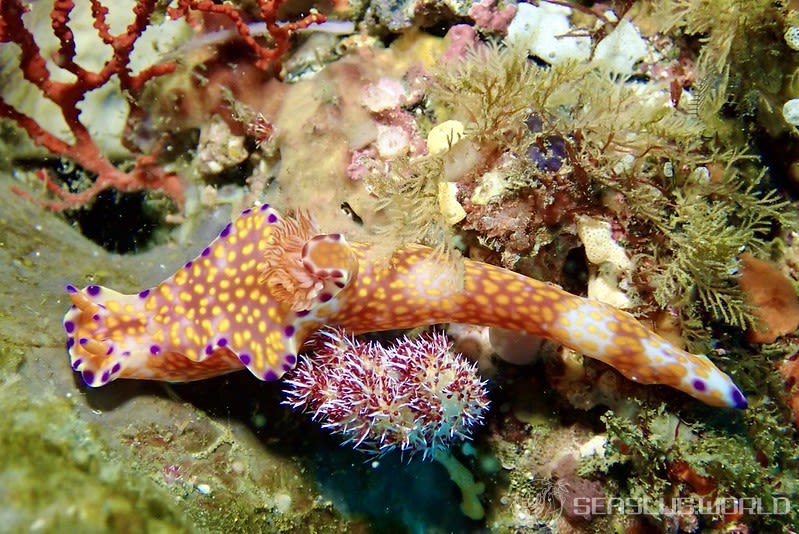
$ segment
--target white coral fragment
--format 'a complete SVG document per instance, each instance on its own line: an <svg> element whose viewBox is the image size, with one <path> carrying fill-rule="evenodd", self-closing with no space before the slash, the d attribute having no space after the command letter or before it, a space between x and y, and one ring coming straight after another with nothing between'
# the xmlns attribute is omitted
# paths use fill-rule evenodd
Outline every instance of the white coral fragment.
<svg viewBox="0 0 799 534"><path fill-rule="evenodd" d="M405 89L401 82L390 78L382 77L378 81L367 86L363 91L361 98L361 104L370 111L375 113L400 107L406 101Z"/></svg>
<svg viewBox="0 0 799 534"><path fill-rule="evenodd" d="M480 205L486 205L493 199L500 197L505 192L506 186L506 180L502 173L495 169L485 173L480 179L478 184L475 188L471 200L473 204Z"/></svg>
<svg viewBox="0 0 799 534"><path fill-rule="evenodd" d="M375 146L380 156L385 159L391 159L404 154L408 152L410 145L410 135L405 129L400 126L378 124L377 129L377 137Z"/></svg>
<svg viewBox="0 0 799 534"><path fill-rule="evenodd" d="M245 137L234 135L225 121L218 116L214 116L208 125L201 129L197 155L195 161L198 171L204 174L217 174L228 168L240 163L248 157L249 153L245 147Z"/></svg>
<svg viewBox="0 0 799 534"><path fill-rule="evenodd" d="M632 263L623 247L613 239L610 223L589 217L579 217L577 221L577 233L584 246L587 259L593 266L588 284L588 297L597 300L607 303L618 308L629 308L633 304L630 298L619 286L620 278L631 269Z"/></svg>
<svg viewBox="0 0 799 534"><path fill-rule="evenodd" d="M799 51L799 27L795 26L790 26L784 34L784 39L786 43L791 49Z"/></svg>
<svg viewBox="0 0 799 534"><path fill-rule="evenodd" d="M632 307L632 300L620 289L619 285L620 271L609 263L605 263L590 274L587 286L588 297L592 299L597 300L621 309Z"/></svg>
<svg viewBox="0 0 799 534"><path fill-rule="evenodd" d="M447 120L437 125L431 129L427 137L427 145L428 151L432 156L446 152L462 138L464 134L464 125L460 122L456 120Z"/></svg>
<svg viewBox="0 0 799 534"><path fill-rule="evenodd" d="M452 225L456 224L466 217L466 212L457 199L457 184L450 182L440 182L438 185L438 196L439 208L447 224Z"/></svg>
<svg viewBox="0 0 799 534"><path fill-rule="evenodd" d="M795 98L790 100L789 100L784 104L782 112L785 120L788 124L795 126L799 126L799 98Z"/></svg>
<svg viewBox="0 0 799 534"><path fill-rule="evenodd" d="M609 262L618 267L626 270L631 267L631 263L624 248L613 239L610 224L605 221L588 217L579 217L577 221L577 233L585 248L587 258L593 265L600 265L605 262Z"/></svg>
<svg viewBox="0 0 799 534"><path fill-rule="evenodd" d="M570 8L545 2L540 2L540 7L525 3L520 3L517 8L517 13L509 26L506 41L510 44L519 46L531 54L551 64L556 64L571 60L584 61L590 57L591 51L591 38L584 35L575 35L569 18L572 12Z"/></svg>
<svg viewBox="0 0 799 534"><path fill-rule="evenodd" d="M623 75L633 74L634 65L643 59L648 53L647 42L643 39L635 26L628 19L623 19L612 32L599 42L593 55L593 64L610 72Z"/></svg>

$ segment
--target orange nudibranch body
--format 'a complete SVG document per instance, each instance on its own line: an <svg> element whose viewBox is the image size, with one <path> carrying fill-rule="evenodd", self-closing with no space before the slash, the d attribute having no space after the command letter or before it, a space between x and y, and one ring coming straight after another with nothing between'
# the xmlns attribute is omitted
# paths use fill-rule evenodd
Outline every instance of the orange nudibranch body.
<svg viewBox="0 0 799 534"><path fill-rule="evenodd" d="M357 333L449 322L470 323L523 331L555 341L608 364L636 383L669 385L711 405L746 408L746 400L736 385L705 356L692 354L671 345L628 314L602 303L572 295L557 287L486 263L465 260L463 285L451 284L431 248L413 245L397 250L389 260L371 259L369 244L348 242L340 234L320 234L307 215L301 214L295 219L283 218L267 204L245 210L201 253L158 286L128 296L100 286L66 287L73 304L64 319L72 365L90 386L100 386L118 377L186 381L210 377L246 367L261 380L275 380L294 366L302 344L314 331L325 326L338 326Z"/></svg>

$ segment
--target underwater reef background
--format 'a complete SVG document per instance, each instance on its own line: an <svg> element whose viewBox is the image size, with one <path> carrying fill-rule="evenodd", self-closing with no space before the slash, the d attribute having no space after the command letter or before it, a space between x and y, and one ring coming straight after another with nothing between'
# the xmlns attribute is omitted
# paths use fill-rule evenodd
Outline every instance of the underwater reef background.
<svg viewBox="0 0 799 534"><path fill-rule="evenodd" d="M702 533L795 532L799 520L799 284L799 4L790 0L472 1L449 0L367 1L117 2L4 0L0 8L0 345L0 530L11 532L675 532ZM187 384L123 379L92 389L70 368L63 319L71 303L64 286L103 285L131 294L156 285L198 254L241 210L264 201L286 214L310 213L322 231L376 244L384 258L411 242L432 246L439 264L434 279L462 285L464 257L494 264L624 310L677 347L707 356L742 389L750 404L744 411L710 406L668 387L636 384L610 366L541 338L494 328L453 324L353 337L328 331L327 345L309 345L299 366L282 380L264 383L245 371ZM498 299L485 305L512 315L513 304ZM398 379L411 366L417 374L408 382Z"/></svg>

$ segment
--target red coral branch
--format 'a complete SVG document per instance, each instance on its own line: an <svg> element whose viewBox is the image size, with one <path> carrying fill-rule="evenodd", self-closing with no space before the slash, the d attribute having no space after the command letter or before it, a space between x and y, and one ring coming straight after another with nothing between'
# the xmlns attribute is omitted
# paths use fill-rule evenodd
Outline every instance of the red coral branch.
<svg viewBox="0 0 799 534"><path fill-rule="evenodd" d="M240 37L255 54L258 58L255 64L258 68L265 69L272 67L276 73L280 71L280 59L289 48L291 35L299 29L306 28L312 24L321 23L326 20L325 16L315 11L295 22L278 22L278 11L280 7L287 0L258 0L259 18L265 23L267 31L273 41L271 47L263 47L252 35L248 25L241 13L231 4L218 4L210 0L178 0L178 7L170 10L170 15L174 18L188 16L189 10L194 10L206 13L212 13L226 16L233 24Z"/></svg>
<svg viewBox="0 0 799 534"><path fill-rule="evenodd" d="M75 62L75 46L73 33L69 26L70 15L75 3L69 0L57 0L51 12L52 29L60 44L54 58L57 65L75 75L76 80L72 82L60 82L52 80L44 58L33 35L23 24L22 16L27 10L20 0L4 0L0 5L0 43L16 43L21 50L20 67L25 79L40 89L44 96L57 105L75 140L70 143L45 130L35 119L17 110L0 96L0 116L10 119L27 132L33 141L54 154L74 160L84 169L97 175L96 180L91 187L79 193L71 193L54 184L43 170L37 174L48 189L59 197L57 201L35 200L43 206L56 212L85 204L102 191L112 187L120 191L127 192L147 189L163 191L181 207L184 199L182 183L175 174L166 172L157 165L155 155L139 155L131 171L125 172L115 167L103 154L80 119L79 104L89 92L106 84L116 74L122 89L128 95L132 116L139 112L136 102L145 83L152 78L173 72L176 66L172 63L155 65L134 76L129 67L130 57L136 42L148 25L152 14L157 4L156 0L139 0L134 9L135 18L123 34L112 36L105 21L107 10L98 0L91 0L95 26L103 41L114 49L112 56L98 72L88 71ZM27 193L15 188L19 194L31 198Z"/></svg>
<svg viewBox="0 0 799 534"><path fill-rule="evenodd" d="M125 172L115 167L103 154L80 119L79 104L89 92L103 86L115 75L130 104L129 121L145 114L137 102L147 81L175 71L175 63L163 63L150 66L133 75L129 66L132 53L138 39L146 29L159 2L155 0L138 0L133 10L134 19L121 34L113 35L106 19L109 10L98 0L90 0L94 27L103 42L112 48L113 55L98 72L89 71L77 64L74 34L70 26L70 16L75 4L72 0L56 0L50 15L53 32L60 44L54 56L55 64L76 76L74 82L61 82L52 80L45 60L32 33L24 26L22 18L27 9L20 0L0 0L0 43L15 43L20 49L20 68L25 79L40 90L43 96L57 105L75 140L70 143L45 130L35 119L17 110L0 96L0 116L10 119L27 132L33 141L56 155L71 159L97 176L93 186L78 193L72 193L55 184L43 170L36 174L48 189L59 198L55 201L35 200L46 208L56 211L82 206L102 191L112 187L120 191L157 190L164 192L182 208L184 188L176 174L165 172L157 163L157 153L137 156L132 170ZM217 4L209 0L178 0L178 6L169 10L170 16L190 18L190 10L224 15L233 23L239 36L257 56L256 67L280 69L280 59L289 48L291 35L297 30L325 20L324 16L315 12L295 22L279 22L277 12L285 0L258 1L259 13L271 38L270 46L264 46L252 35L241 11L232 4ZM15 188L16 193L31 198L29 194Z"/></svg>

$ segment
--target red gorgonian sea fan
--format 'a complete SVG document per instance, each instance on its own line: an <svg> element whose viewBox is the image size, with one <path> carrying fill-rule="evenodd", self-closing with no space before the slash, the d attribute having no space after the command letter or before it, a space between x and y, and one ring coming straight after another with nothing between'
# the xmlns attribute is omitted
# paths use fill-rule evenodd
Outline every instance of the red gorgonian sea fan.
<svg viewBox="0 0 799 534"><path fill-rule="evenodd" d="M251 31L252 26L246 9L235 2L215 2L211 0L182 0L162 2L155 0L137 0L132 5L132 20L121 33L114 34L107 19L109 10L100 0L89 0L94 28L103 44L109 49L110 57L99 70L91 70L77 63L77 47L71 19L77 2L70 0L52 1L50 15L52 32L59 44L53 58L53 64L49 64L38 42L47 40L48 35L40 35L27 27L23 18L30 8L24 0L0 0L0 45L13 44L19 51L19 68L25 79L41 93L42 100L48 100L58 108L71 135L63 137L45 129L35 118L17 109L0 94L0 118L9 119L28 134L32 141L54 155L72 160L90 175L96 175L91 186L75 193L52 179L44 169L36 174L55 200L41 199L17 187L12 188L16 193L28 198L53 211L83 207L100 193L110 188L123 192L158 190L167 195L182 209L184 202L184 184L178 175L161 167L159 157L169 138L166 134L150 147L137 147L132 135L123 136L122 142L134 156L131 168L117 167L103 152L90 131L90 125L81 121L81 105L86 95L116 80L129 108L128 128L132 130L149 115L140 98L149 80L173 73L178 63L170 61L147 66L135 74L131 71L132 54L143 33L165 12L173 19L184 18L199 28L201 19L198 14L226 19L232 27L229 38L236 37L246 45L257 68L280 73L282 58L290 47L293 34L312 25L324 22L326 17L312 9L307 16L292 22L278 21L278 10L287 0L256 0L256 21L260 20L269 39L265 41ZM51 69L70 73L72 80L65 82L52 75ZM264 131L261 135L265 140L269 133Z"/></svg>
<svg viewBox="0 0 799 534"><path fill-rule="evenodd" d="M472 429L480 424L488 404L485 382L479 378L475 366L460 355L451 351L451 344L443 333L424 334L414 339L403 338L390 348L374 342L363 342L348 336L341 330L329 329L321 332L322 341L312 357L302 358L286 382L286 404L312 413L314 420L322 422L322 427L345 437L344 443L358 450L381 454L397 449L410 454L422 453L423 457L432 456L435 449L447 449L452 441L469 438Z"/></svg>

